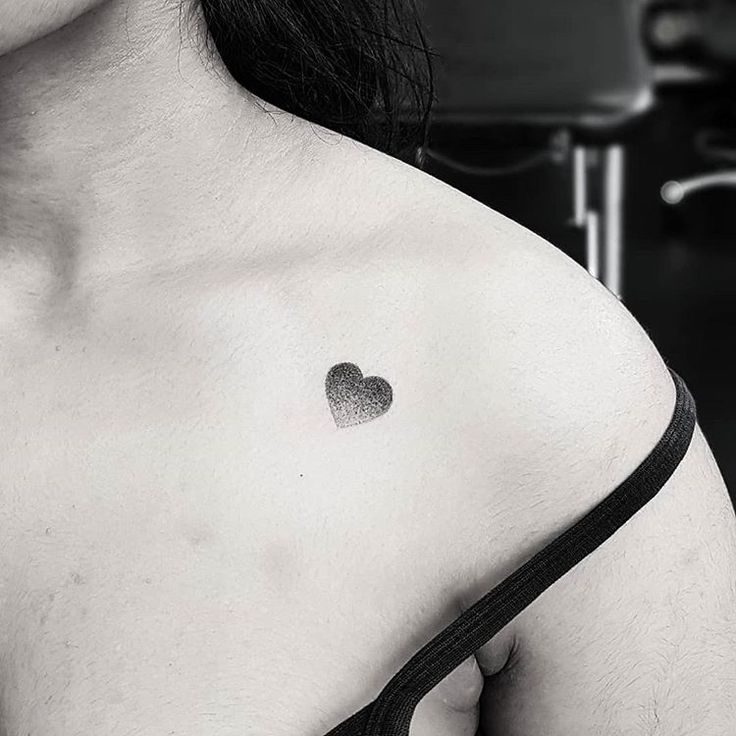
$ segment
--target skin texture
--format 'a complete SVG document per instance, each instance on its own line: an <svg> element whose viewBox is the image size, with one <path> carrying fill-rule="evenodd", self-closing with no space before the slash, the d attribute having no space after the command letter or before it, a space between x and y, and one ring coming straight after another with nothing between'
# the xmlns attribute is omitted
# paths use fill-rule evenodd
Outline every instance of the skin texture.
<svg viewBox="0 0 736 736"><path fill-rule="evenodd" d="M0 0L0 55L6 54L47 34L52 33L94 7L101 4L106 0L25 0L21 3L10 0Z"/></svg>

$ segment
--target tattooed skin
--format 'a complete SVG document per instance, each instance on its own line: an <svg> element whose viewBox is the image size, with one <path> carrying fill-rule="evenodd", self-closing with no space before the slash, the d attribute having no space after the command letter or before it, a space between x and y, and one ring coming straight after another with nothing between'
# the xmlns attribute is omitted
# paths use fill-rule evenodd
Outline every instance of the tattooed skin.
<svg viewBox="0 0 736 736"><path fill-rule="evenodd" d="M326 376L325 387L328 403L335 422L338 427L346 427L372 420L386 413L392 402L393 395L391 386L385 379L375 376L363 378L361 370L353 363L341 363L332 367Z"/></svg>

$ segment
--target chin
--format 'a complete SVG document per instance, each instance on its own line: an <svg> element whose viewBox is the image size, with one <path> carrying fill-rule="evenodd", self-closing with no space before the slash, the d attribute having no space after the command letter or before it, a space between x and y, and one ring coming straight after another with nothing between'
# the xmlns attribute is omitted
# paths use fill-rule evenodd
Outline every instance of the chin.
<svg viewBox="0 0 736 736"><path fill-rule="evenodd" d="M95 7L111 0L23 0L19 2L15 0L0 0L0 56L7 54L59 29Z"/></svg>

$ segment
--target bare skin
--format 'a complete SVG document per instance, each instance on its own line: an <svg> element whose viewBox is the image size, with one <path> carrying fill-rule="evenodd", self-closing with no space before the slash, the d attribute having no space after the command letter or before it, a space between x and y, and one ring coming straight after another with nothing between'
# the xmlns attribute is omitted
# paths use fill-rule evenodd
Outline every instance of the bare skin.
<svg viewBox="0 0 736 736"><path fill-rule="evenodd" d="M320 736L367 703L418 648L627 476L659 440L672 412L675 393L662 361L642 330L611 295L547 243L437 181L356 143L275 110L271 116L224 75L214 77L157 2L106 3L39 41L7 44L0 62L0 254L0 359L3 539L1 558L0 732L7 734L306 734ZM614 707L620 697L635 702L674 676L667 705L657 700L665 733L692 716L676 705L729 681L710 713L712 734L725 736L736 673L733 657L706 658L697 672L655 672L663 656L650 632L658 621L687 654L733 640L735 522L720 476L699 430L687 458L651 506L424 698L412 720L412 736L486 734L576 734L631 732L641 717ZM385 413L358 423L337 423L324 388L329 369L347 361L390 383L394 398ZM710 634L684 616L666 620L667 600L682 600L684 587ZM584 695L605 678L618 684L587 705ZM628 674L638 661L646 671L642 691ZM621 672L612 664L611 639L620 645Z"/></svg>

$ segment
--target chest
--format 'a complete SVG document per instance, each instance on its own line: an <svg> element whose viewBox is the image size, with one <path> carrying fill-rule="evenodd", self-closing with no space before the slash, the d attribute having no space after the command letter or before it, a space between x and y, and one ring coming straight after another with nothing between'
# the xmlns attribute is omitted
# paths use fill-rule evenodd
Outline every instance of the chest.
<svg viewBox="0 0 736 736"><path fill-rule="evenodd" d="M301 442L299 429L260 421L241 391L225 402L226 384L215 385L217 360L202 365L138 361L133 371L125 355L90 343L65 359L66 343L46 361L17 359L4 375L3 444L8 449L2 480L3 533L0 674L6 686L1 716L8 733L126 733L133 729L170 733L322 733L370 701L410 656L458 614L449 588L451 531L431 521L448 513L431 502L420 526L415 522L424 504L406 487L397 494L396 462L376 462L376 456L392 459L397 450L377 436L370 451L317 430ZM426 698L414 716L423 734L452 733L473 716L480 676L472 658ZM282 385L282 394L296 394L295 388ZM418 554L430 544L435 554Z"/></svg>

